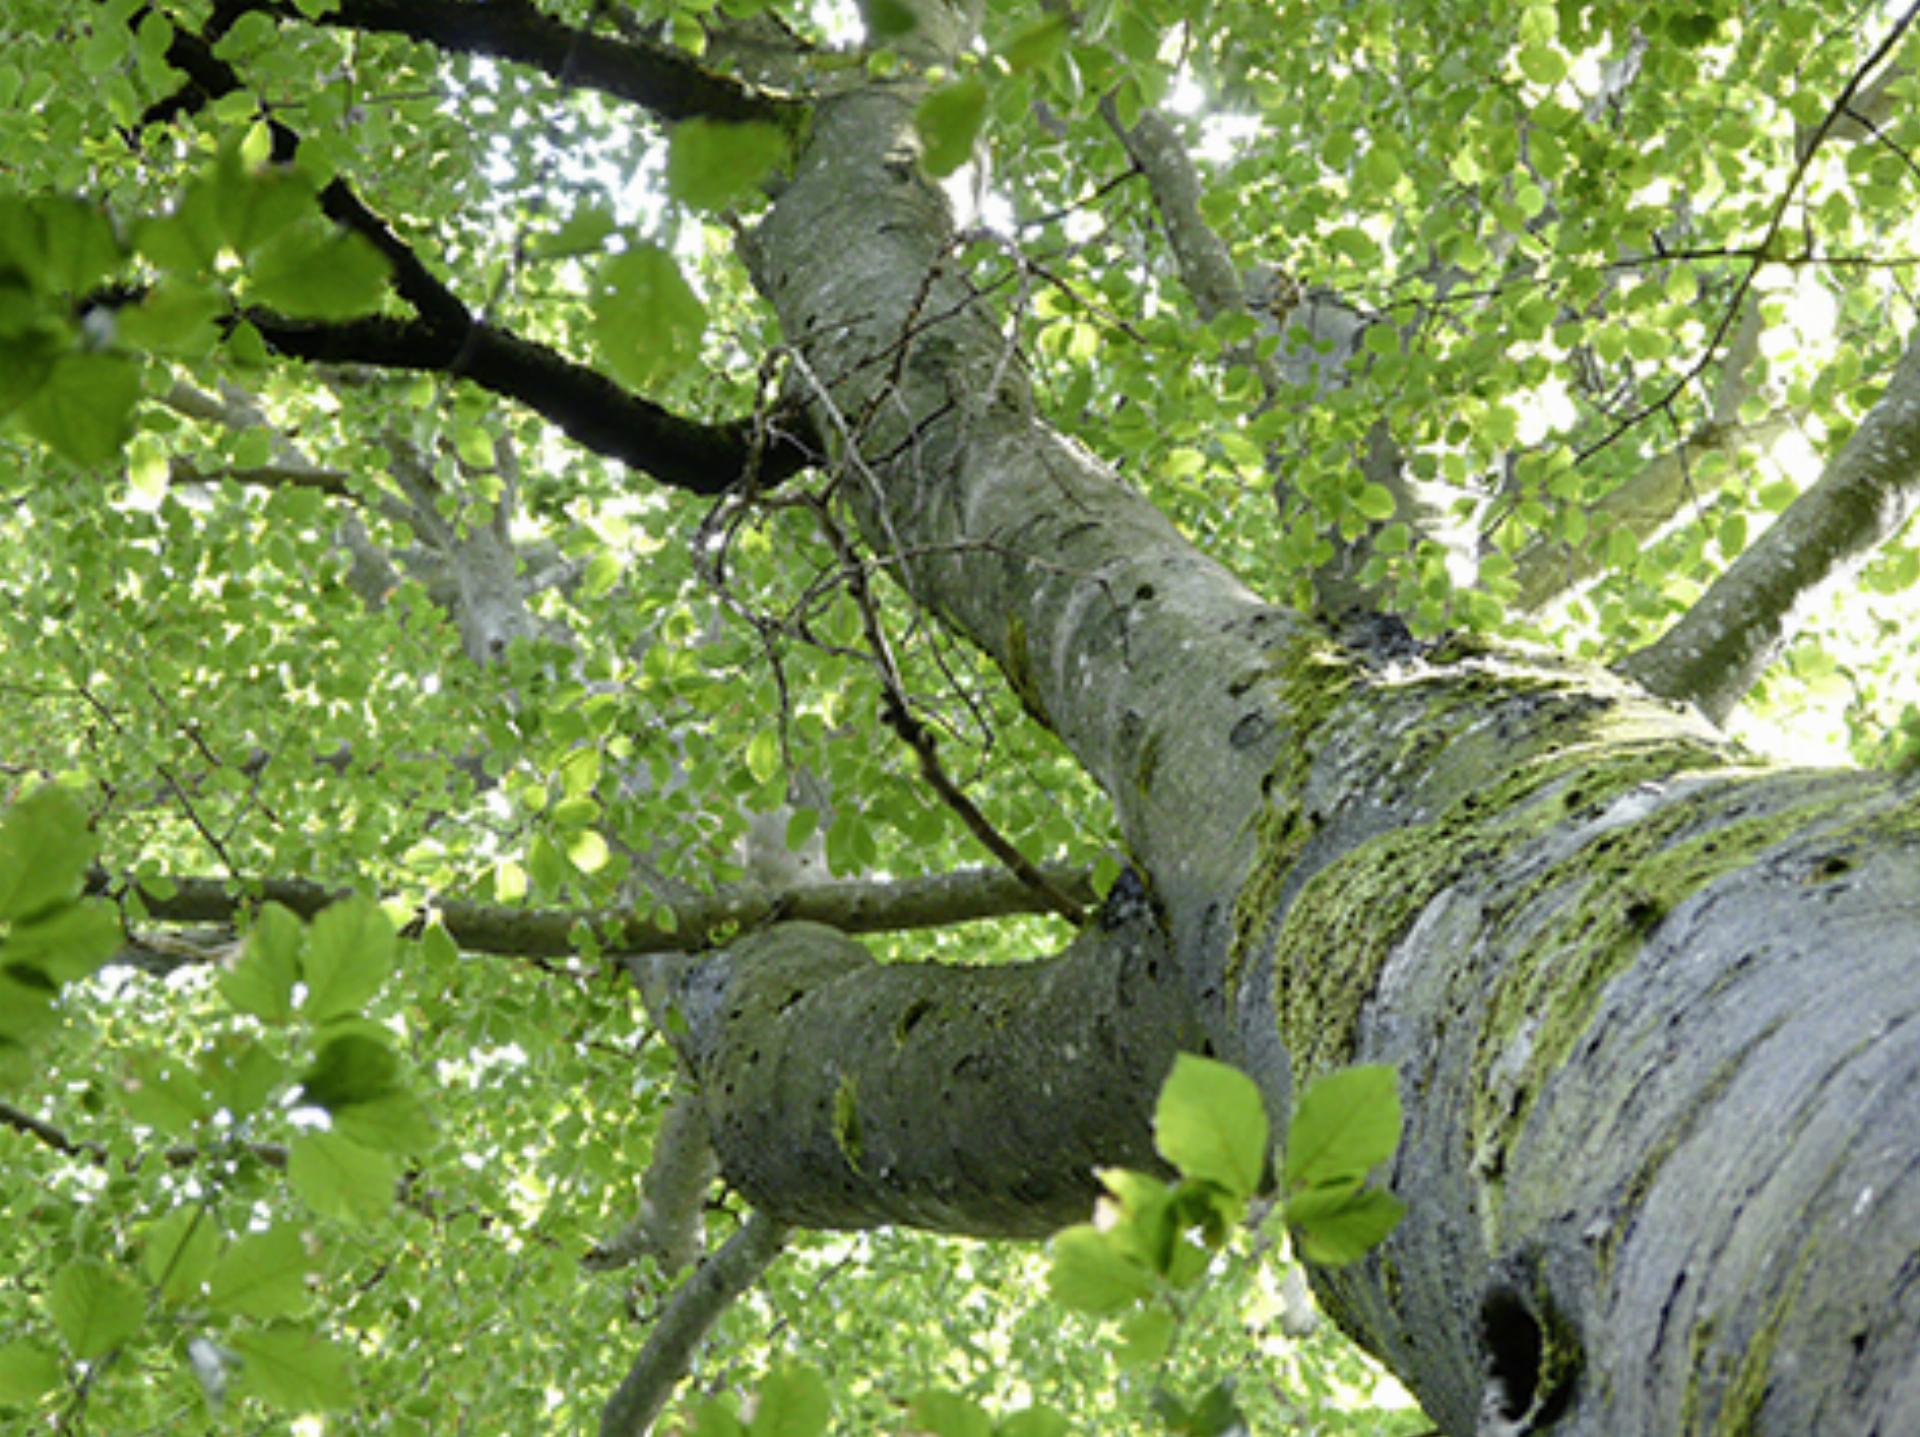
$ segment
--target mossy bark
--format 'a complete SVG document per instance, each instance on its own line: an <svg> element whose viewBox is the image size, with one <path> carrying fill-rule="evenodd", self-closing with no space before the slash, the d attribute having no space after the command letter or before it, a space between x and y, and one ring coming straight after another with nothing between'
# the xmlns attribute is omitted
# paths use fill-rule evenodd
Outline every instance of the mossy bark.
<svg viewBox="0 0 1920 1437"><path fill-rule="evenodd" d="M1036 417L1017 354L969 290L939 196L914 168L911 87L873 87L821 105L797 176L753 241L755 272L802 357L820 432L836 435L865 532L920 600L989 656L1110 796L1145 889L1138 910L1049 960L998 971L876 967L838 935L780 930L710 960L680 991L726 1176L782 1220L839 1225L903 1221L973 1233L1036 1233L1085 1212L1094 1164L1152 1162L1144 1118L1174 1048L1210 1049L1245 1066L1283 1119L1296 1080L1344 1062L1389 1062L1400 1074L1408 1134L1387 1176L1411 1211L1380 1253L1318 1284L1339 1320L1399 1372L1447 1433L1504 1430L1661 1437L1680 1432L1920 1431L1920 872L1913 792L1880 775L1767 770L1692 717L1602 672L1468 644L1424 648L1387 624L1337 635L1262 602L1097 460Z"/></svg>

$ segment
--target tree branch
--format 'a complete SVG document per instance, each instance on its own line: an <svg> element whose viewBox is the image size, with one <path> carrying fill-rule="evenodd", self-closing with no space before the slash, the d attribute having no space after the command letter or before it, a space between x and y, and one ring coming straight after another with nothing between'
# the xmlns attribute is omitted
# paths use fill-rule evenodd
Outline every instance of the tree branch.
<svg viewBox="0 0 1920 1437"><path fill-rule="evenodd" d="M602 36L563 23L526 0L345 0L315 23L332 27L402 35L448 52L470 54L525 64L564 86L591 89L643 106L668 122L700 117L722 120L791 123L803 110L802 102L745 84L702 67L681 50L642 39ZM296 7L270 0L221 0L209 29L218 34L245 12L263 12L288 20L305 20Z"/></svg>
<svg viewBox="0 0 1920 1437"><path fill-rule="evenodd" d="M1920 503L1920 330L1916 330L1880 398L1813 487L1804 492L1710 587L1665 635L1614 666L1658 695L1694 703L1714 722L1724 721L1792 634L1795 615L1815 588L1850 569L1905 524Z"/></svg>
<svg viewBox="0 0 1920 1437"><path fill-rule="evenodd" d="M378 316L338 323L298 322L255 310L246 316L272 347L291 358L443 373L464 378L541 414L586 448L648 474L662 483L703 495L716 495L744 478L769 488L813 461L805 420L768 428L748 419L714 426L686 419L623 388L594 369L481 320L344 181L336 177L319 192L320 207L334 222L364 237L389 261L394 290L416 310L417 320ZM240 78L203 37L178 29L168 50L168 61L188 74L190 85L174 100L147 112L148 124L243 88ZM274 158L290 164L299 146L299 135L278 120L270 120Z"/></svg>
<svg viewBox="0 0 1920 1437"><path fill-rule="evenodd" d="M755 1283L784 1246L788 1229L756 1211L730 1239L679 1288L626 1375L602 1412L600 1437L644 1437L683 1376L697 1344L727 1308Z"/></svg>
<svg viewBox="0 0 1920 1437"><path fill-rule="evenodd" d="M808 919L854 933L914 930L1013 915L1055 911L1055 900L1014 873L982 868L894 881L833 881L778 891L747 884L655 909L659 915L639 922L629 910L532 910L450 900L417 910L415 928L437 919L463 950L524 957L562 957L578 951L572 935L584 925L612 950L624 953L663 953L699 949L724 932L751 928L778 919ZM208 878L177 879L166 898L140 894L146 918L168 924L229 923L256 902L276 902L308 918L348 892L301 880L270 879L243 886ZM1053 864L1040 869L1049 887L1086 906L1097 901L1089 871ZM88 893L120 897L129 885L97 869L89 876Z"/></svg>
<svg viewBox="0 0 1920 1437"><path fill-rule="evenodd" d="M708 424L689 420L628 391L597 370L484 321L470 320L463 332L453 333L426 322L378 316L336 323L307 323L250 310L246 316L276 352L300 360L441 373L462 378L532 409L589 450L621 462L669 486L704 495L716 495L748 477L760 488L772 487L814 461L815 454L804 419L793 415L791 427L774 426L763 435L757 419Z"/></svg>

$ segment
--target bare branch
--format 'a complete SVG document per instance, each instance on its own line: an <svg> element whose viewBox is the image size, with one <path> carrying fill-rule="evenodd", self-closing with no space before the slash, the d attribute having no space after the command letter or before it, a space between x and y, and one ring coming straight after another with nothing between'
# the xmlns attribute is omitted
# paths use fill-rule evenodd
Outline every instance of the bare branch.
<svg viewBox="0 0 1920 1437"><path fill-rule="evenodd" d="M1748 548L1663 637L1619 662L1615 668L1661 696L1693 702L1714 722L1723 722L1793 633L1795 615L1818 587L1844 574L1905 525L1920 501L1920 330L1916 332L1889 378L1886 390L1813 487L1807 490Z"/></svg>
<svg viewBox="0 0 1920 1437"><path fill-rule="evenodd" d="M666 1311L654 1327L636 1360L603 1410L600 1428L601 1437L644 1437L688 1367L694 1348L728 1307L754 1285L783 1247L788 1229L757 1211L675 1294Z"/></svg>
<svg viewBox="0 0 1920 1437"><path fill-rule="evenodd" d="M654 1257L664 1275L672 1277L693 1263L702 1248L702 1203L718 1172L703 1110L696 1094L684 1088L674 1096L655 1136L637 1216L620 1232L594 1248L582 1262L589 1270L606 1270L626 1266L643 1257Z"/></svg>
<svg viewBox="0 0 1920 1437"><path fill-rule="evenodd" d="M345 0L316 23L341 28L403 35L449 52L477 55L529 65L564 86L591 89L643 106L668 122L700 117L731 121L792 122L802 109L799 102L707 70L683 51L636 36L622 38L600 35L565 24L526 0ZM270 0L222 0L209 31L218 34L242 14L258 11L289 19L304 19L295 7Z"/></svg>
<svg viewBox="0 0 1920 1437"><path fill-rule="evenodd" d="M749 884L657 907L642 921L626 910L531 910L451 900L419 909L413 922L416 929L437 920L462 949L535 959L576 953L575 932L590 929L608 949L624 953L668 953L701 948L720 935L781 919L808 919L855 933L915 930L1014 915L1056 911L1056 901L1015 874L996 868L975 868L918 878L884 881L844 880L775 891ZM175 881L167 897L140 895L146 919L169 924L229 923L258 902L274 901L307 918L348 893L313 882L274 879L231 885L219 879L187 878ZM1089 871L1064 865L1044 865L1039 869L1048 886L1084 906L1097 901ZM87 883L89 893L119 896L127 886L97 869Z"/></svg>

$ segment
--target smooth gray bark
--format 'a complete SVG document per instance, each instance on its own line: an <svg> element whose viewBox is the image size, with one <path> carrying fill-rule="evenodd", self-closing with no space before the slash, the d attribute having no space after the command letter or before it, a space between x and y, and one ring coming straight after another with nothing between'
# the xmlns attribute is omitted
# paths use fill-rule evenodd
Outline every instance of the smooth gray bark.
<svg viewBox="0 0 1920 1437"><path fill-rule="evenodd" d="M1910 1098L1920 1069L1920 828L1911 794L1883 776L1763 769L1682 709L1593 670L1461 644L1422 649L1389 623L1332 634L1262 603L1093 458L1034 416L1016 352L961 284L940 197L914 170L911 90L868 89L823 104L799 173L756 239L752 261L800 355L821 430L834 436L870 542L899 565L915 595L986 652L1108 792L1148 891L1147 908L1181 1002L1156 982L1139 1022L1167 1010L1254 1074L1281 1116L1296 1080L1352 1060L1394 1063L1408 1110L1408 1137L1388 1176L1412 1209L1384 1250L1319 1282L1341 1323L1391 1364L1448 1433L1547 1431L1651 1437L1686 1431L1920 1431L1920 1114ZM778 993L730 1007L726 995L756 991L752 946L704 968L691 1054L711 1082L762 1038L790 1041L789 1061L852 1065L814 1077L807 1105L788 1104L782 1082L707 1094L717 1124L846 1156L851 1122L868 1152L861 1064L911 1060L924 1026L905 1018L954 974L870 969L838 939L795 935L793 1007L836 1016L777 1030ZM829 1221L917 1221L986 1231L947 1207L971 1160L900 1149L920 1165L885 1182L843 1183ZM1043 1044L1004 1067L1004 1107L1128 1149L1126 1113L1150 1104L1157 1059L1100 1085L1109 1116L1043 1100ZM816 1222L815 1184L723 1139L722 1168L777 1217ZM995 975L992 1001L955 1010L1016 1014L1019 985L1043 995L1075 955ZM1057 1142L1053 1174L1020 1162L996 1169L1059 1195L1085 1179L1085 1145ZM1146 964L1110 969L1115 1013ZM810 997L887 981L885 1000ZM996 1027L969 1032L990 1063ZM965 1213L994 1211L991 1193L972 1192ZM908 1102L887 1121L929 1121Z"/></svg>

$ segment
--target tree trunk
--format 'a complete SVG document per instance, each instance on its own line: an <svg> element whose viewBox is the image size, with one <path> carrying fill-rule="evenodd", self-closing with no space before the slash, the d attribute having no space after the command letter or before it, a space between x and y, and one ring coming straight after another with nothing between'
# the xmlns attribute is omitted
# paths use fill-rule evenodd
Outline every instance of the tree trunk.
<svg viewBox="0 0 1920 1437"><path fill-rule="evenodd" d="M871 969L852 941L810 925L782 929L678 976L677 995L725 1172L776 1220L808 1224L905 1223L1026 1236L1083 1211L1094 1163L1146 1163L1145 1116L1174 1048L1209 1049L1247 1068L1282 1117L1294 1083L1351 1061L1393 1064L1407 1108L1406 1140L1387 1177L1411 1210L1387 1244L1362 1264L1317 1274L1322 1300L1451 1433L1919 1432L1920 1420L1920 819L1910 791L1884 776L1760 767L1695 717L1602 672L1458 642L1422 647L1390 621L1335 634L1262 603L1091 455L1035 418L1018 355L966 288L941 197L915 171L911 90L872 88L822 104L798 176L754 241L752 264L802 359L796 367L874 548L895 559L914 596L983 650L1110 795L1145 891L1127 888L1060 958L1010 970Z"/></svg>

